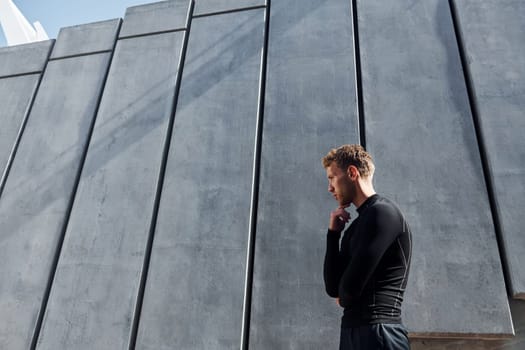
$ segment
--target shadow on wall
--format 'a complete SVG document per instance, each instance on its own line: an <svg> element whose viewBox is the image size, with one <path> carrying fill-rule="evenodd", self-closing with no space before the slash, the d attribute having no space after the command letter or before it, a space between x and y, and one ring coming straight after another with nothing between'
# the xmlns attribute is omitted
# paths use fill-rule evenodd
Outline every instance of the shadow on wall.
<svg viewBox="0 0 525 350"><path fill-rule="evenodd" d="M103 131L103 143L90 145L89 150L98 161L95 168L84 168L82 176L89 176L120 153L121 151L145 136L162 122L162 118L155 119L148 123L135 123L139 116L147 111L149 112L163 106L162 96L166 95L166 80L156 83L144 96L118 112L108 121L100 125L96 125L94 129ZM78 153L79 145L71 145L67 151L60 154L43 168L34 169L23 177L17 179L7 178L11 183L10 188L17 189L11 192L3 191L1 199L7 207L20 208L19 203L25 203L28 198L33 198L33 208L39 208L39 211L31 211L31 215L35 216L48 207L53 205L55 201L67 197L70 193L64 193L63 183L56 182L56 178L64 178L64 175L75 169L78 161L75 157ZM7 217L7 227L22 227L28 220L22 215ZM139 110L131 118L120 121L120 117L127 114L128 110ZM153 101L159 103L150 103L140 106L143 101ZM80 130L76 133L85 134L86 130ZM63 196L56 196L59 192ZM156 111L154 115L160 115Z"/></svg>
<svg viewBox="0 0 525 350"><path fill-rule="evenodd" d="M436 12L436 21L438 25L437 32L442 44L446 48L447 58L447 74L445 74L449 85L449 97L453 103L456 111L458 112L458 117L464 117L456 121L457 128L461 129L464 141L477 146L472 117L473 118L469 103L466 84L464 80L460 78L464 74L459 52L457 40L450 40L451 37L457 37L453 26L451 9L448 1L438 1ZM474 170L481 167L480 157L477 147L466 147L465 149L469 162ZM463 159L466 163L467 159Z"/></svg>
<svg viewBox="0 0 525 350"><path fill-rule="evenodd" d="M166 91L170 77L151 85L149 91L133 102L118 111L104 123L95 122L95 130L104 141L94 144L90 143L88 153L90 158L98 160L82 170L82 177L90 176L112 159L160 125L165 120L162 108L166 102L163 96L169 96L172 91ZM232 56L227 70L224 65L215 65L216 59L210 59L205 62L186 62L184 80L185 84L190 84L189 91L197 92L192 95L193 100L197 99L219 82L227 77L226 72L236 71L230 67L240 67L242 62L254 55L260 55L261 49L257 42L250 40L259 29L255 27L248 29L253 16L231 31L247 32L231 46L220 45L223 41L219 40L195 56L199 57L206 52L213 50L217 58L227 54L233 46L241 46L246 48L242 56ZM43 211L59 198L55 195L63 191L61 184L53 180L74 169L75 161L74 156L79 145L71 145L69 150L59 155L42 169L32 169L33 172L24 177L18 179L8 178L8 181L15 181L11 188L16 188L17 191L1 193L1 200L6 202L7 207L16 207L22 198L32 198L41 204L37 206ZM295 17L287 18L289 25L287 29L291 29L305 16L327 0L322 0L307 4L309 10L293 11L292 14L302 14ZM27 220L24 215L8 217L8 227L22 227ZM149 120L145 123L137 122L143 113L160 117ZM192 99L188 99L177 108L181 109L191 103ZM288 15L281 12L277 9L271 12L283 17ZM136 111L133 116L124 118L130 111ZM209 76L216 77L213 81L208 80ZM85 130L77 130L78 133L85 133ZM30 213L36 216L40 211ZM34 174L39 174L36 182ZM189 38L191 46L191 32ZM146 104L145 101L154 101ZM257 13L252 16L261 15ZM197 18L192 21L201 20Z"/></svg>

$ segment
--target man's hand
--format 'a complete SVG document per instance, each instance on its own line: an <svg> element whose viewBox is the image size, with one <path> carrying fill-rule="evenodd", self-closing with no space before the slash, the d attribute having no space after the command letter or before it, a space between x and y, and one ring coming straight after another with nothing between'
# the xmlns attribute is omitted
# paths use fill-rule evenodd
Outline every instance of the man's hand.
<svg viewBox="0 0 525 350"><path fill-rule="evenodd" d="M348 207L349 206L343 206L345 207L340 207L337 209L331 212L330 217L329 229L333 231L341 232L344 228L346 224L350 221L350 214L344 209Z"/></svg>

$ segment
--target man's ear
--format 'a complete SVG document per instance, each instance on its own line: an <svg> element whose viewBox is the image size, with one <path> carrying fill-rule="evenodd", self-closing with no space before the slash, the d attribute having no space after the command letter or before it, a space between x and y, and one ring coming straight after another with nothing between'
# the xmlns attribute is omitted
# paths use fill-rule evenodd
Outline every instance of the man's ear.
<svg viewBox="0 0 525 350"><path fill-rule="evenodd" d="M347 175L350 179L355 180L356 180L359 174L359 172L357 168L353 165L350 165L347 169Z"/></svg>

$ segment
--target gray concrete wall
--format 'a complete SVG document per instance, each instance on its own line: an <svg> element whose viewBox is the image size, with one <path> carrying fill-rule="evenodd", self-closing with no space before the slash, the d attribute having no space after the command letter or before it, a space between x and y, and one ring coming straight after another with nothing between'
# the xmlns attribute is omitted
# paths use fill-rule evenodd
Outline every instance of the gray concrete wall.
<svg viewBox="0 0 525 350"><path fill-rule="evenodd" d="M367 148L374 155L376 163L376 188L397 202L404 211L414 233L413 242L412 270L406 295L405 320L411 332L430 336L457 335L469 336L513 334L503 275L478 146L450 10L447 2L437 0L414 3L407 1L394 1L386 3L358 2Z"/></svg>
<svg viewBox="0 0 525 350"><path fill-rule="evenodd" d="M250 349L319 349L325 347L335 348L338 340L339 311L333 299L326 296L322 280L322 266L327 218L333 200L326 191L326 177L319 158L330 148L345 142L359 143L359 139L352 43L353 39L349 1L298 1L272 2L269 31L267 74L261 149L259 193L255 237L253 288L250 329Z"/></svg>
<svg viewBox="0 0 525 350"><path fill-rule="evenodd" d="M164 143L173 106L183 34L179 31L148 35L142 22L124 24L123 29L133 32L130 26L138 25L142 35L118 40L100 106L68 225L39 341L38 349L127 349L129 345L137 297L139 289L145 250L151 223ZM154 17L163 10L163 3L158 6L150 6L143 16ZM185 18L181 17L177 27L185 27Z"/></svg>
<svg viewBox="0 0 525 350"><path fill-rule="evenodd" d="M3 174L0 186L0 278L0 349L337 349L341 309L325 293L321 275L328 215L333 206L320 159L330 148L346 143L363 143L376 159L376 190L397 201L406 214L414 232L412 268L403 311L414 349L521 349L525 341L523 300L523 278L522 199L525 160L522 151L525 51L522 2L516 0L450 1L249 0L204 1L174 0L128 8L125 18L63 28L57 40L0 49L0 168Z"/></svg>
<svg viewBox="0 0 525 350"><path fill-rule="evenodd" d="M82 164L83 157L89 138L92 123L95 117L101 90L106 72L109 66L110 52L96 54L53 59L48 62L44 73L1 196L0 205L0 230L3 235L1 250L4 262L1 268L2 281L5 288L2 296L1 347L12 349L27 349L37 334L48 291L48 282L54 271L55 257L58 252L71 203L75 195L77 174ZM116 30L118 21L113 21L112 25Z"/></svg>
<svg viewBox="0 0 525 350"><path fill-rule="evenodd" d="M196 18L192 22L184 68L159 211L137 345L142 349L233 349L239 346L243 320L244 282L246 267L255 130L257 120L259 80L264 26L264 9L258 9Z"/></svg>
<svg viewBox="0 0 525 350"><path fill-rule="evenodd" d="M16 48L10 47L0 49L0 60L2 64L0 68L0 104L2 108L0 115L1 126L0 131L0 193L2 192L8 172L31 108L37 88L41 80L41 76L47 62L54 41L45 41L40 43L17 46Z"/></svg>
<svg viewBox="0 0 525 350"><path fill-rule="evenodd" d="M473 85L480 127L480 135L484 142L487 160L492 182L502 238L502 243L506 252L506 259L513 297L525 299L525 237L522 232L525 225L525 216L521 214L525 203L522 195L525 191L524 175L525 171L525 120L524 116L525 104L525 83L522 79L525 75L525 47L523 38L525 37L525 23L521 15L525 12L525 3L521 1L491 1L480 4L476 1L455 1L460 21L460 31L463 38Z"/></svg>

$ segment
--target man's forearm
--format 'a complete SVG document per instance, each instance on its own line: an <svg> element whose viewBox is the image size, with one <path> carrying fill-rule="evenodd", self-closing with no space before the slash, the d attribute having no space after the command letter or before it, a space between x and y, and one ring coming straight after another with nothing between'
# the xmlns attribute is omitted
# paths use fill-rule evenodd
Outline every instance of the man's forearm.
<svg viewBox="0 0 525 350"><path fill-rule="evenodd" d="M324 276L325 288L328 295L332 297L338 297L339 290L339 286L342 270L340 265L339 252L339 241L341 233L340 232L328 230L327 235L327 242L325 258L324 263Z"/></svg>

